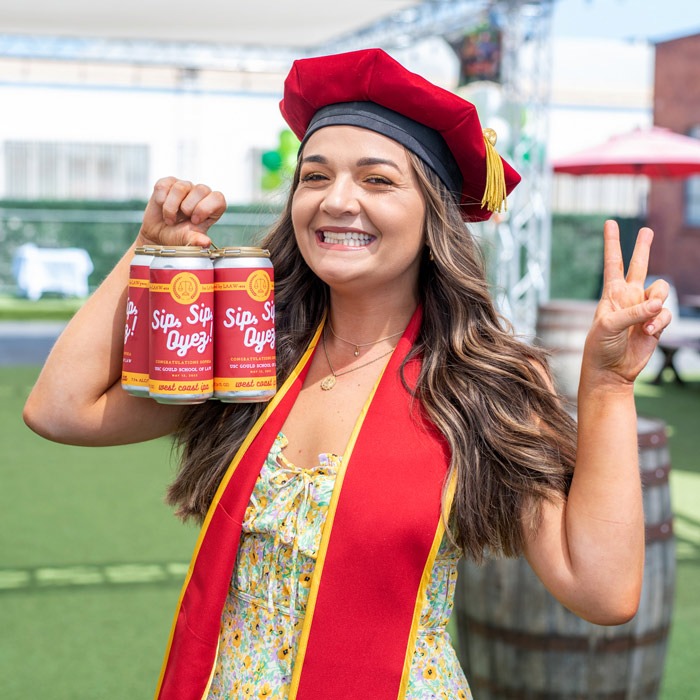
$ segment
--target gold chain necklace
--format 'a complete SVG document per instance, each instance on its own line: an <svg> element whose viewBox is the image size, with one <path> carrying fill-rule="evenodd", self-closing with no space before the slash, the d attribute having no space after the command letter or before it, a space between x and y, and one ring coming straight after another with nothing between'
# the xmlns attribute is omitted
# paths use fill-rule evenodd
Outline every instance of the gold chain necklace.
<svg viewBox="0 0 700 700"><path fill-rule="evenodd" d="M335 386L337 377L339 377L367 366L379 360L393 352L394 348L365 363L342 372L336 372L332 366L327 349L326 342L326 335L324 331L322 337L322 341L324 352L331 374L322 380L320 386L322 390L329 391Z"/></svg>
<svg viewBox="0 0 700 700"><path fill-rule="evenodd" d="M365 343L356 343L342 338L335 333L329 317L328 321L328 325L333 336L337 339L347 344L354 346L354 355L359 357L360 348L377 344L403 334L404 330L398 332L388 336L378 339L378 340Z"/></svg>

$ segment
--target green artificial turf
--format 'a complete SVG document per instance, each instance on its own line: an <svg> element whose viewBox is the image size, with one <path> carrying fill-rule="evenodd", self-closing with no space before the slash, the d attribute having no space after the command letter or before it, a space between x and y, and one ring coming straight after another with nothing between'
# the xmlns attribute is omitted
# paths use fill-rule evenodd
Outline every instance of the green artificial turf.
<svg viewBox="0 0 700 700"><path fill-rule="evenodd" d="M179 591L196 537L196 530L177 521L163 502L163 492L173 473L170 442L165 440L117 448L78 448L49 443L34 434L21 423L21 408L38 369L34 368L0 368L0 443L3 447L0 477L0 696L5 700L43 697L51 700L152 698Z"/></svg>
<svg viewBox="0 0 700 700"><path fill-rule="evenodd" d="M21 421L21 408L39 369L34 367L0 367L0 631L0 696L5 700L47 699L56 700L130 700L152 697L180 588L197 533L174 518L161 499L174 470L169 440L115 448L74 448L50 443L34 435ZM700 695L700 664L696 663L700 637L700 598L697 593L700 576L700 458L697 447L700 424L700 377L683 387L668 383L658 387L638 382L638 412L665 420L669 429L672 467L671 477L678 560L676 599L661 700L696 700Z"/></svg>
<svg viewBox="0 0 700 700"><path fill-rule="evenodd" d="M698 592L700 578L700 377L690 375L685 386L669 382L656 386L641 381L636 386L638 413L663 419L667 425L672 468L670 477L677 555L676 592L673 617L661 696L660 700L696 700L700 695L700 665L698 661L698 649L700 645L700 598Z"/></svg>
<svg viewBox="0 0 700 700"><path fill-rule="evenodd" d="M13 296L0 296L0 321L58 321L69 320L82 305L86 299L53 297L47 296L35 301Z"/></svg>

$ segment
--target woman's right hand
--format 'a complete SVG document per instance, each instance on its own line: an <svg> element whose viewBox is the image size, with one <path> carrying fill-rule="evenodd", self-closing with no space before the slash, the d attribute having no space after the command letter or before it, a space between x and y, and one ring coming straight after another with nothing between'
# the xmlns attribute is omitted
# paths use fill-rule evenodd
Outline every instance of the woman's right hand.
<svg viewBox="0 0 700 700"><path fill-rule="evenodd" d="M210 227L219 220L226 210L226 202L222 193L202 184L195 185L191 182L173 177L166 177L157 181L145 210L144 217L137 241L137 245L155 245L178 246L190 245L208 247L212 242L207 233Z"/></svg>

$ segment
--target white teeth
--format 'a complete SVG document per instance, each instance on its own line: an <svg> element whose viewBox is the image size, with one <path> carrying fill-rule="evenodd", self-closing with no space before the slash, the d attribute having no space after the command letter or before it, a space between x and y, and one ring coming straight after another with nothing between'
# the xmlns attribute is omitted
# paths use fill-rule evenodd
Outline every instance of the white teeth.
<svg viewBox="0 0 700 700"><path fill-rule="evenodd" d="M365 233L351 232L331 232L323 231L322 234L324 243L341 244L351 247L361 247L369 244L373 237Z"/></svg>

